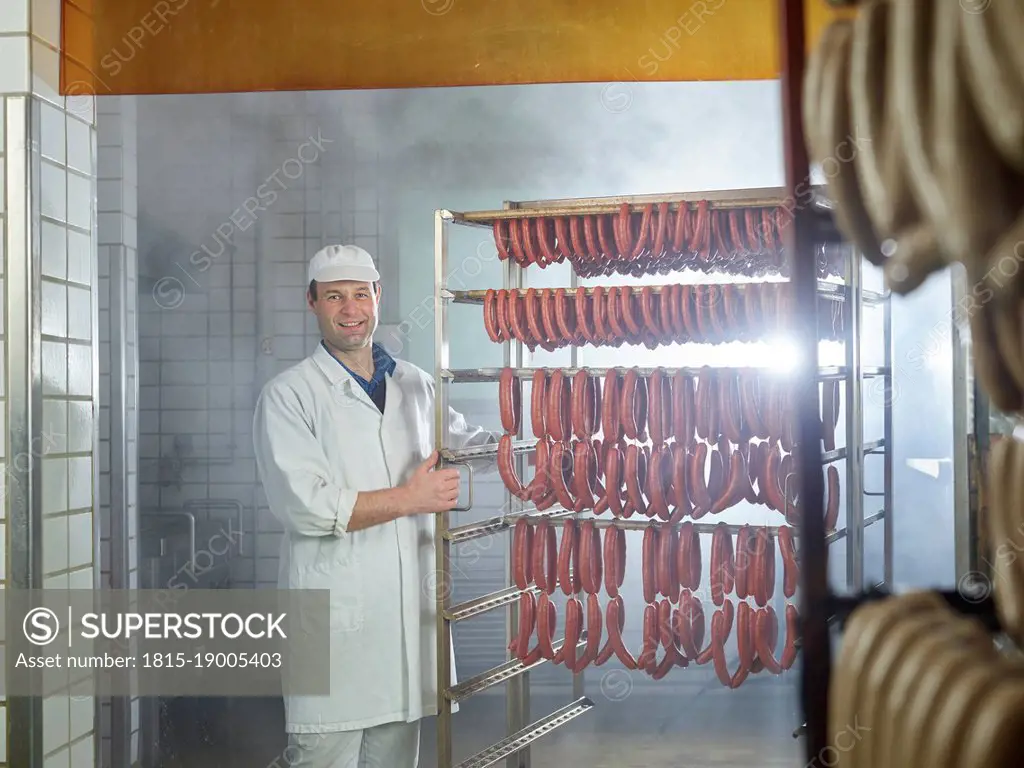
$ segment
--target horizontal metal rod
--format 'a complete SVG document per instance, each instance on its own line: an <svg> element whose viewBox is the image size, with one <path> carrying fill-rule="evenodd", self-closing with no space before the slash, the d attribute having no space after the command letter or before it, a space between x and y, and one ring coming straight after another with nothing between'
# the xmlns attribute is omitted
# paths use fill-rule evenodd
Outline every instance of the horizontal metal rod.
<svg viewBox="0 0 1024 768"><path fill-rule="evenodd" d="M482 304L489 289L459 290L442 289L441 298L464 304ZM823 298L843 302L845 286L819 280L819 290ZM715 283L703 283L699 284L718 286L728 285L741 291L757 288L764 285L785 285L787 281L753 282ZM616 286L620 288L631 288L635 295L641 294L645 288L650 287L654 295L661 295L664 285ZM865 303L881 303L887 295L865 290ZM582 286L578 288L564 288L565 292L574 294L581 288L587 296L593 295L596 286ZM521 296L525 296L528 289L509 289L509 292L515 291ZM537 292L558 290L552 287L537 287Z"/></svg>
<svg viewBox="0 0 1024 768"><path fill-rule="evenodd" d="M527 590L520 590L516 587L505 588L456 605L449 608L445 615L447 619L453 622L462 621L492 610L506 606L517 601L524 592L538 592L537 587L530 585Z"/></svg>
<svg viewBox="0 0 1024 768"><path fill-rule="evenodd" d="M459 463L496 456L498 448L497 443L460 449L443 449L440 453L443 459L451 463ZM822 464L825 465L846 458L848 454L847 447L842 447L835 450L822 453ZM513 455L526 453L536 448L536 440L513 440L512 445ZM884 438L865 444L865 453L875 453L884 447L885 443Z"/></svg>
<svg viewBox="0 0 1024 768"><path fill-rule="evenodd" d="M454 703L460 702L495 685L511 680L519 675L533 670L545 663L548 659L542 658L529 665L525 665L518 659L511 660L464 681L448 689L445 694L448 699ZM577 646L577 656L586 649L587 632L583 630ZM565 638L552 643L553 652L557 653L565 643Z"/></svg>
<svg viewBox="0 0 1024 768"><path fill-rule="evenodd" d="M441 377L456 382L468 383L497 382L504 368L441 369ZM519 378L532 378L538 369L559 370L565 375L573 376L581 370L586 370L593 376L603 377L610 369L599 367L578 368L566 367L540 367L538 368L512 368L513 374ZM617 367L610 370L618 370L624 374L628 371L635 369L640 376L649 377L656 370L660 370L666 374L671 375L681 371L685 374L695 377L700 375L702 368L696 367ZM819 367L818 380L846 378L846 367ZM727 367L713 367L713 370L725 372L734 371L739 372L764 371L766 375L782 378L783 374L775 374L772 368ZM889 369L883 367L873 368L866 367L862 369L865 377L873 377L885 375Z"/></svg>
<svg viewBox="0 0 1024 768"><path fill-rule="evenodd" d="M454 211L445 211L457 223L492 222L497 219L516 219L536 216L591 215L618 213L623 203L629 204L631 212L640 213L645 206L669 203L669 210L676 210L683 202L693 209L700 201L707 201L712 209L761 208L776 208L787 204L786 190L780 187L734 190L717 190L655 195L619 196L544 200L515 202L508 209L458 212ZM813 196L810 207L806 209L812 214L831 218L830 205L824 194L824 187L815 187L812 191Z"/></svg>
<svg viewBox="0 0 1024 768"><path fill-rule="evenodd" d="M583 697L532 723L525 728L506 737L459 764L455 768L486 768L521 750L548 733L594 708L594 704L588 697Z"/></svg>
<svg viewBox="0 0 1024 768"><path fill-rule="evenodd" d="M613 527L623 530L644 530L649 527L661 528L670 525L666 522L655 519L626 519L614 517L595 517L588 514L590 510L579 514L556 505L540 513L533 508L501 517L496 517L451 529L449 540L459 543L481 537L505 532L513 528L518 519L539 520L545 518L552 520L564 520L575 516L580 523L591 521L598 530ZM687 521L698 534L713 534L721 524L710 522L695 522L690 519L672 523L671 527L678 529ZM799 537L799 527L786 525L766 526L751 524L755 528L766 527L769 534L777 537L779 530L788 527L794 537ZM846 536L846 529L830 532L826 538L829 543ZM725 524L730 534L738 534L745 524ZM503 596L504 589L476 600L487 600ZM884 513L880 512L865 520L873 521Z"/></svg>
<svg viewBox="0 0 1024 768"><path fill-rule="evenodd" d="M883 509L863 518L863 527L866 528L879 521L884 519L885 515L885 510Z"/></svg>
<svg viewBox="0 0 1024 768"><path fill-rule="evenodd" d="M848 457L848 450L845 446L834 450L822 453L822 464L829 464ZM885 442L883 438L875 441L863 444L865 453L871 453L885 447Z"/></svg>

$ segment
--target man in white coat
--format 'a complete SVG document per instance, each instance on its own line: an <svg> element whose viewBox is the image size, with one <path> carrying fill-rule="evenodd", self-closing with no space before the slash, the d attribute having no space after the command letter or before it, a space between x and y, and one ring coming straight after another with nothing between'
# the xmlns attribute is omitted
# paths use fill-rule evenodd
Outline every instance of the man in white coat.
<svg viewBox="0 0 1024 768"><path fill-rule="evenodd" d="M307 301L318 322L323 339L310 356L267 382L258 399L254 420L255 457L271 511L285 526L279 577L281 589L330 589L330 693L326 696L285 696L289 748L283 764L308 768L415 768L418 763L420 718L436 714L436 634L434 514L455 507L459 492L458 469L435 469L433 378L415 365L393 358L372 340L378 321L381 280L369 253L354 245L331 245L316 253L310 261ZM501 434L468 426L461 414L449 410L450 444L454 447L495 443Z"/></svg>

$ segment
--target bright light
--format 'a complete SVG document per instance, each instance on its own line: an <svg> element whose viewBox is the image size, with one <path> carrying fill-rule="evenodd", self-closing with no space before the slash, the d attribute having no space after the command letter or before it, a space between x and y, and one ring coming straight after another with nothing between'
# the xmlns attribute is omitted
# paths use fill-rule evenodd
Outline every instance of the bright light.
<svg viewBox="0 0 1024 768"><path fill-rule="evenodd" d="M794 340L786 338L779 338L770 341L764 345L766 358L765 365L779 371L788 372L794 371L798 368L801 356L799 346Z"/></svg>

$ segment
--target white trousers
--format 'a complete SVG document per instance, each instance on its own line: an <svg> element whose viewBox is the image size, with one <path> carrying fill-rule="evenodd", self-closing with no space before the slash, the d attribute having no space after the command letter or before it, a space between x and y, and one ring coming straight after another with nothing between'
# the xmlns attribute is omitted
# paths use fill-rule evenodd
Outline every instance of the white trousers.
<svg viewBox="0 0 1024 768"><path fill-rule="evenodd" d="M281 768L380 768L418 768L420 725L419 721L411 723L395 722L360 730L325 733L289 734L289 744L279 762Z"/></svg>

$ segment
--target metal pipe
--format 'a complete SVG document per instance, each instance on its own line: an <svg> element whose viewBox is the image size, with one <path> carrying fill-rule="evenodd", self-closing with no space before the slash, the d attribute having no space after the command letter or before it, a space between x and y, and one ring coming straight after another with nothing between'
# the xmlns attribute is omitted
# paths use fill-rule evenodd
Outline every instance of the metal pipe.
<svg viewBox="0 0 1024 768"><path fill-rule="evenodd" d="M195 515L191 512L175 510L152 510L141 514L140 517L143 520L147 518L174 517L180 517L185 518L188 522L189 528L190 558L191 572L194 574L196 570L196 524Z"/></svg>
<svg viewBox="0 0 1024 768"><path fill-rule="evenodd" d="M824 492L819 450L820 426L818 389L813 376L818 359L816 317L804 317L794 330L801 351L796 389L799 420L799 470L802 502L801 529L803 537L801 572L801 636L803 645L801 679L801 705L808 726L804 752L809 761L817 760L827 745L828 701L828 680L831 673L831 654L828 618L829 592L823 509ZM810 180L810 166L802 124L802 92L806 52L805 11L804 0L778 0L782 107L787 199L799 202ZM816 268L810 224L804 208L797 204L793 225L784 231L786 250L790 257L795 306L816 315Z"/></svg>
<svg viewBox="0 0 1024 768"><path fill-rule="evenodd" d="M883 577L886 588L890 590L894 588L893 564L894 558L894 462L893 423L894 383L893 379L891 298L883 305L883 344L884 364L888 371L884 378L883 425L883 438L885 445L883 456L883 491L884 531ZM958 435L953 442L961 442Z"/></svg>
<svg viewBox="0 0 1024 768"><path fill-rule="evenodd" d="M456 303L475 304L482 304L488 291L487 289L458 290L445 290L441 296ZM838 302L846 300L844 286L819 279L817 286L820 298ZM762 281L756 282L707 283L716 286L728 285L741 293L766 285L785 285L785 281ZM886 300L888 294L870 291L862 291L865 304L879 304ZM623 286L630 289L634 295L639 295L648 287L654 295L659 295L666 286L660 285ZM578 292L578 281L575 271L573 271L568 291ZM583 287L584 295L593 295L595 287ZM525 289L517 289L519 296L525 296ZM704 285L702 282L689 285Z"/></svg>
<svg viewBox="0 0 1024 768"><path fill-rule="evenodd" d="M439 768L444 768L452 764L452 720L451 703L446 693L451 684L451 624L447 617L450 597L450 543L445 535L449 525L449 512L436 514L435 547L437 635L436 640L437 664L437 755ZM448 365L449 350L447 340L447 302L440 298L448 263L448 237L447 224L452 215L445 211L436 209L434 220L434 244L435 260L434 299L435 379L438 383L435 399L435 443L439 451L447 447L449 439L449 421L447 417L449 405L448 382L439 375Z"/></svg>
<svg viewBox="0 0 1024 768"><path fill-rule="evenodd" d="M862 280L862 264L860 254L848 248L846 299L844 304L846 339L845 349L846 361L846 440L847 444L846 481L846 527L849 532L847 540L847 588L853 592L858 592L864 587L863 504L864 449L863 442L863 391L861 374L862 358L860 341L862 322L860 295Z"/></svg>
<svg viewBox="0 0 1024 768"><path fill-rule="evenodd" d="M585 370L593 376L602 377L611 369L624 373L634 369L639 376L648 377L657 369L670 376L678 372L694 377L700 376L701 369L696 367L666 367L619 366L615 367L558 368L565 376L573 376L581 370ZM439 374L441 378L464 383L497 382L504 368L473 368L471 369L442 369ZM835 379L845 379L847 375L845 366L826 366L817 368L816 376L812 367L806 374L813 381L821 381ZM513 375L519 378L531 378L539 368L524 368L516 367L511 369ZM886 369L882 367L861 367L862 377L884 376ZM768 366L753 370L764 370L766 376L774 378L793 378L790 374L775 373ZM716 371L726 373L734 371L738 373L751 371L751 367L737 367L716 367ZM810 334L817 345L816 331L812 327Z"/></svg>
<svg viewBox="0 0 1024 768"><path fill-rule="evenodd" d="M241 501L236 499L194 499L185 501L183 505L186 510L205 510L232 509L236 511L235 519L238 526L238 546L237 551L239 555L244 555L244 507Z"/></svg>

